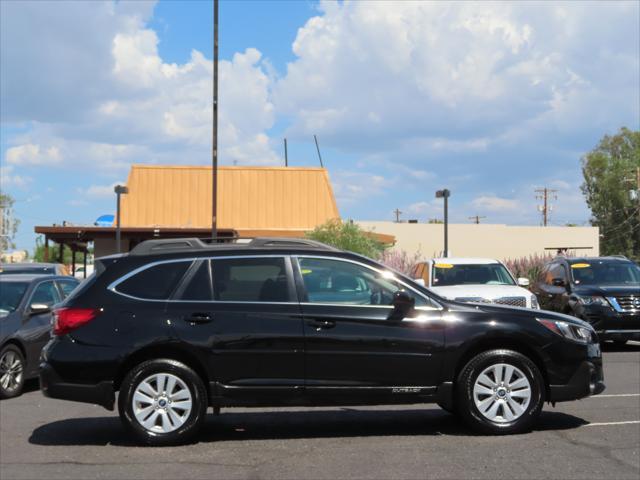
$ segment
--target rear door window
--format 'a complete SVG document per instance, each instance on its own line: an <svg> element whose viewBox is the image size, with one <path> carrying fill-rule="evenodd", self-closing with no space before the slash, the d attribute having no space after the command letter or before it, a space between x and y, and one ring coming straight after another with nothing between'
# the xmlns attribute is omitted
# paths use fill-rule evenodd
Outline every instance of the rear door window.
<svg viewBox="0 0 640 480"><path fill-rule="evenodd" d="M292 285L284 257L265 257L263 258L248 258L216 259L212 260L212 267L214 299L218 301L245 302L290 302L294 301Z"/></svg>
<svg viewBox="0 0 640 480"><path fill-rule="evenodd" d="M177 262L170 262L157 264L138 272L116 285L115 290L120 293L141 299L164 300L169 298L191 264L191 261L181 261Z"/></svg>
<svg viewBox="0 0 640 480"><path fill-rule="evenodd" d="M213 300L213 293L209 260L205 260L195 265L194 264L195 270L186 280L186 284L178 294L178 298L181 300L198 301L209 301Z"/></svg>

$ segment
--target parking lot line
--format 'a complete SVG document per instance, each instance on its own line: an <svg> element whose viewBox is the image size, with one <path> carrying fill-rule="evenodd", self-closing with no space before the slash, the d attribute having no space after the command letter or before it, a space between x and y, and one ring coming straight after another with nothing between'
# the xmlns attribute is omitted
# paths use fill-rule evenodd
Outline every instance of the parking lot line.
<svg viewBox="0 0 640 480"><path fill-rule="evenodd" d="M599 395L595 395L589 398L601 398L620 397L633 397L640 396L640 393L634 393L632 394L611 394Z"/></svg>
<svg viewBox="0 0 640 480"><path fill-rule="evenodd" d="M589 424L582 425L583 427L592 426L608 426L615 425L636 424L640 424L640 420L633 420L631 421L607 422L591 423L587 423Z"/></svg>

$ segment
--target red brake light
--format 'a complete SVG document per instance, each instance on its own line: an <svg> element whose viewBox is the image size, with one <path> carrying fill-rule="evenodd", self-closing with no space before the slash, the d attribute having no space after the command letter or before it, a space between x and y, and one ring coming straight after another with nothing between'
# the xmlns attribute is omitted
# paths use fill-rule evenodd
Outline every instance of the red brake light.
<svg viewBox="0 0 640 480"><path fill-rule="evenodd" d="M62 308L54 310L53 321L53 335L63 335L70 332L91 321L100 313L100 309L76 308Z"/></svg>

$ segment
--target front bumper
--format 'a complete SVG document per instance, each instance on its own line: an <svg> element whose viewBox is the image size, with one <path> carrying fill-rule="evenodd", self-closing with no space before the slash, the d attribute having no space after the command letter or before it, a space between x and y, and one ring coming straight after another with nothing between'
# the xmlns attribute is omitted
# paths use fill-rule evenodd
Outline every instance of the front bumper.
<svg viewBox="0 0 640 480"><path fill-rule="evenodd" d="M602 393L605 389L603 378L602 360L598 358L591 358L593 359L583 361L568 383L563 385L549 385L549 396L548 401L553 402L558 402L574 400Z"/></svg>
<svg viewBox="0 0 640 480"><path fill-rule="evenodd" d="M582 311L578 313L580 317L592 325L601 340L640 340L640 312L618 312L608 307L596 306L588 308L582 306Z"/></svg>
<svg viewBox="0 0 640 480"><path fill-rule="evenodd" d="M61 378L55 371L52 366L45 362L40 363L40 387L44 395L51 398L67 400L100 405L109 410L114 410L115 400L115 394L113 386L113 382L105 381L94 384L86 384L70 383L64 382Z"/></svg>

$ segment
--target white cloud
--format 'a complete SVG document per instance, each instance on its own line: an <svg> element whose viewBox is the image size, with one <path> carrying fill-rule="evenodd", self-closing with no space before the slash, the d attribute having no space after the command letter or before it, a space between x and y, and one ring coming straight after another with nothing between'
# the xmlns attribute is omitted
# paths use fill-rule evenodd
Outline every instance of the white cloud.
<svg viewBox="0 0 640 480"><path fill-rule="evenodd" d="M331 146L361 150L373 148L404 151L413 147L432 152L484 151L492 145L535 136L559 128L570 131L618 126L612 119L637 118L637 87L638 51L632 35L637 31L638 5L612 1L596 7L582 3L542 3L538 4L493 2L320 2L320 14L301 27L292 48L298 58L287 65L287 75L278 82L273 96L277 109L293 117L289 137L319 134Z"/></svg>
<svg viewBox="0 0 640 480"><path fill-rule="evenodd" d="M9 187L16 187L22 189L26 188L33 180L31 177L22 175L20 174L14 173L15 169L14 165L2 165L0 168L0 189L4 191Z"/></svg>
<svg viewBox="0 0 640 480"><path fill-rule="evenodd" d="M482 211L498 212L507 211L514 211L520 208L520 203L516 200L487 195L478 197L472 201L472 205L481 210Z"/></svg>
<svg viewBox="0 0 640 480"><path fill-rule="evenodd" d="M155 32L145 26L154 5L143 1L139 6L107 1L90 5L80 2L42 4L35 8L11 5L6 13L3 5L2 80L2 119L8 124L36 120L26 132L12 137L4 158L9 164L52 166L97 171L110 175L120 175L133 163L198 164L208 163L211 157L212 91L212 62L195 49L185 64L166 64L158 54L158 38ZM269 98L269 69L258 50L251 48L220 62L219 156L220 163L275 163L279 161L265 132L274 124L274 110ZM47 25L36 39L24 36L22 32L35 23ZM42 44L53 58L43 58L39 49ZM20 83L21 75L28 75L31 81ZM57 104L57 112L51 112L51 104ZM23 102L14 101L18 97L29 97ZM59 50L50 50L49 45L59 46ZM22 53L16 56L11 48Z"/></svg>
<svg viewBox="0 0 640 480"><path fill-rule="evenodd" d="M115 196L114 191L114 187L117 185L123 185L127 182L114 182L108 185L92 185L86 188L78 188L77 191L80 195L96 198L109 198Z"/></svg>
<svg viewBox="0 0 640 480"><path fill-rule="evenodd" d="M13 147L7 149L6 154L6 160L8 164L19 165L52 166L60 164L63 161L59 148L55 146L45 147L35 144L29 143Z"/></svg>

